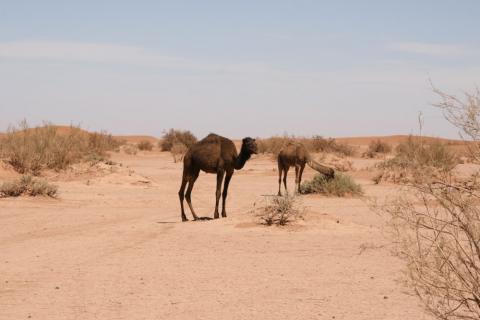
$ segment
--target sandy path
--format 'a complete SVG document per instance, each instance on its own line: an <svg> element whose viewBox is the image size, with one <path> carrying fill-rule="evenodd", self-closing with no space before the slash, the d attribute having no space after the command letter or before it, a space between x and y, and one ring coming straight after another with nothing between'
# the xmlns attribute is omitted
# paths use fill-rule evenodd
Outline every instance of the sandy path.
<svg viewBox="0 0 480 320"><path fill-rule="evenodd" d="M381 219L370 211L362 199L341 199L306 196L302 198L308 209L306 226L285 230L254 225L248 211L263 198L258 195L276 193L275 164L263 156L250 161L244 170L236 173L232 181L228 207L229 218L202 222L180 223L177 195L181 165L172 163L168 154L152 153L138 156L114 155L115 159L153 182L147 185L137 184L119 174L109 175L89 181L79 180L59 182L61 193L60 200L34 199L0 199L0 319L291 319L428 319L418 305L417 299L404 293L404 288L398 283L400 264L390 253L381 232ZM201 215L212 216L215 177L203 173L195 187L193 204ZM388 187L372 186L367 180L360 180L369 195L380 195L390 192ZM306 178L313 174L307 169Z"/></svg>

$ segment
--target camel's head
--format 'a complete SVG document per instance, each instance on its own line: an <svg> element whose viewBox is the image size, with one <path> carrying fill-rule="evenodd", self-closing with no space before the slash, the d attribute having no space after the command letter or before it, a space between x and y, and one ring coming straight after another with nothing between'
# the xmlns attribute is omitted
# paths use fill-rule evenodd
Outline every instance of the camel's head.
<svg viewBox="0 0 480 320"><path fill-rule="evenodd" d="M327 180L330 180L334 178L335 176L335 171L331 168L329 168L328 173L326 175Z"/></svg>
<svg viewBox="0 0 480 320"><path fill-rule="evenodd" d="M255 139L248 137L247 137L242 140L242 149L246 151L250 154L257 154L258 152L257 144Z"/></svg>

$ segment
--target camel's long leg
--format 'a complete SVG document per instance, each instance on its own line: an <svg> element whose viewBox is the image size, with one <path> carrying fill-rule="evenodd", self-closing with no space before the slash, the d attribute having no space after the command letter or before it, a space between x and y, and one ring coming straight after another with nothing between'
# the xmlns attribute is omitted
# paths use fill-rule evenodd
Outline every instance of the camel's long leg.
<svg viewBox="0 0 480 320"><path fill-rule="evenodd" d="M299 179L299 175L300 167L298 164L295 164L295 182L294 193L298 192L297 191L297 188Z"/></svg>
<svg viewBox="0 0 480 320"><path fill-rule="evenodd" d="M198 218L193 208L191 200L191 193L196 180L198 178L199 172L200 171L196 171L195 173L191 175L188 182L188 187L185 196L185 198L188 204L194 219L195 220L199 219Z"/></svg>
<svg viewBox="0 0 480 320"><path fill-rule="evenodd" d="M216 202L214 214L214 219L218 219L219 217L219 212L218 210L219 202L221 194L221 190L223 179L225 174L225 170L219 170L217 173L216 195Z"/></svg>
<svg viewBox="0 0 480 320"><path fill-rule="evenodd" d="M227 197L229 184L233 174L233 169L232 171L228 171L225 178L222 196L222 217L227 217L225 206L226 206L226 199Z"/></svg>
<svg viewBox="0 0 480 320"><path fill-rule="evenodd" d="M278 161L278 171L279 175L278 182L279 185L278 190L278 196L281 196L282 195L281 190L281 185L282 177L283 167L280 161Z"/></svg>
<svg viewBox="0 0 480 320"><path fill-rule="evenodd" d="M283 179L285 190L285 191L288 195L287 180L287 175L289 170L289 166L287 165L284 169L284 175Z"/></svg>
<svg viewBox="0 0 480 320"><path fill-rule="evenodd" d="M181 217L183 222L188 221L188 220L185 214L184 205L184 194L186 185L188 181L187 176L183 174L181 186L178 193L180 201L181 209Z"/></svg>
<svg viewBox="0 0 480 320"><path fill-rule="evenodd" d="M300 193L300 189L302 178L303 172L305 167L305 163L301 165L299 173L298 191L298 193Z"/></svg>

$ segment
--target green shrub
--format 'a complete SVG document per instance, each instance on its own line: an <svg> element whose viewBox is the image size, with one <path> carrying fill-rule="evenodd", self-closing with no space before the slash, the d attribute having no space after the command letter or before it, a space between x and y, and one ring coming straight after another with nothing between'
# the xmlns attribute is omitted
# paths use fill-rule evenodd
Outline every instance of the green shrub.
<svg viewBox="0 0 480 320"><path fill-rule="evenodd" d="M56 197L58 189L58 187L50 184L44 180L35 179L28 175L24 175L17 180L11 182L7 182L3 183L0 187L0 197L17 197L22 195L37 196L43 196Z"/></svg>
<svg viewBox="0 0 480 320"><path fill-rule="evenodd" d="M171 129L163 134L162 139L159 143L159 146L162 151L170 151L175 143L183 143L188 149L192 145L198 141L194 134L187 130L184 131L175 129Z"/></svg>
<svg viewBox="0 0 480 320"><path fill-rule="evenodd" d="M362 187L358 184L349 176L338 173L336 173L334 179L329 179L323 175L319 174L315 175L311 181L306 181L301 184L300 190L302 194L319 193L332 196L337 196L341 197L349 195L359 195L363 194Z"/></svg>

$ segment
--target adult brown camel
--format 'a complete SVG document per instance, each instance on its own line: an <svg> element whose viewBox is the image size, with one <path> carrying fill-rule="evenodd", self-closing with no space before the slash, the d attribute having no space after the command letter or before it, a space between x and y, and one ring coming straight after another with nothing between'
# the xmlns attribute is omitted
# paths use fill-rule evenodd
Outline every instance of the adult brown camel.
<svg viewBox="0 0 480 320"><path fill-rule="evenodd" d="M313 169L323 174L329 179L333 178L335 173L333 169L320 164L313 160L311 156L303 144L295 142L289 142L280 152L278 155L279 186L278 195L281 196L281 189L282 173L284 174L283 179L285 189L287 193L287 174L290 166L295 166L295 181L296 185L295 188L300 194L300 186L303 172L306 163Z"/></svg>
<svg viewBox="0 0 480 320"><path fill-rule="evenodd" d="M219 213L218 209L221 192L221 187L223 179L226 173L222 196L222 217L226 217L225 204L230 181L235 170L239 170L243 168L246 162L252 155L257 153L257 146L255 140L249 137L243 139L240 154L238 154L234 143L230 140L224 137L215 134L211 134L190 147L184 157L184 163L182 181L180 189L178 193L180 200L182 221L188 221L185 213L183 201L185 197L194 219L195 220L199 219L192 206L191 199L191 193L196 180L201 170L207 173L217 173L216 196L216 202L214 214L215 219L219 218ZM188 183L186 194L185 189Z"/></svg>

